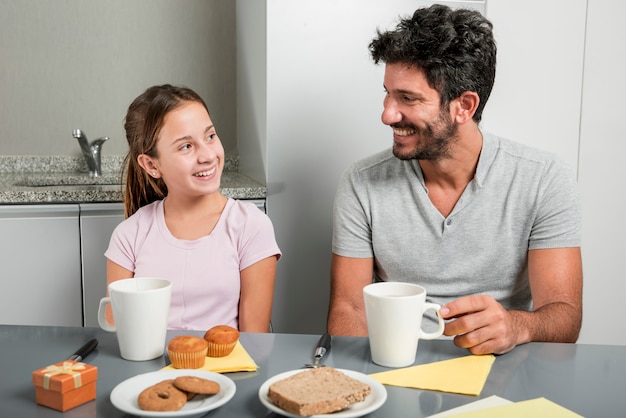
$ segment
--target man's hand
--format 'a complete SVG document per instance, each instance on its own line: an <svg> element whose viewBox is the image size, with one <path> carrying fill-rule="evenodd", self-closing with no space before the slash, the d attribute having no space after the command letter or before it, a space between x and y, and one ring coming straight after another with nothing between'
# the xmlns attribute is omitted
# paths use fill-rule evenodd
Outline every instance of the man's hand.
<svg viewBox="0 0 626 418"><path fill-rule="evenodd" d="M472 354L502 354L511 350L520 343L527 342L524 329L519 323L525 313L518 311L508 311L491 296L481 295L474 295L460 298L443 306L440 312L443 318L450 321L445 324L444 336L454 336L454 341L457 346L468 349Z"/></svg>

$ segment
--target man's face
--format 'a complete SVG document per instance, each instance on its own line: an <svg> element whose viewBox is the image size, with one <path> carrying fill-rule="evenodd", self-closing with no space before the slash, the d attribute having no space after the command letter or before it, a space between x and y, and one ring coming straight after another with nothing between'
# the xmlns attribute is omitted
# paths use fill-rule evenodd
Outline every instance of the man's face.
<svg viewBox="0 0 626 418"><path fill-rule="evenodd" d="M386 95L384 101L384 108L381 119L383 123L393 128L393 153L397 158L405 160L413 159L437 161L448 157L450 145L456 140L457 126L453 121L448 109L440 109L440 94L434 89L429 86L422 71L399 63L386 65L384 80Z"/></svg>

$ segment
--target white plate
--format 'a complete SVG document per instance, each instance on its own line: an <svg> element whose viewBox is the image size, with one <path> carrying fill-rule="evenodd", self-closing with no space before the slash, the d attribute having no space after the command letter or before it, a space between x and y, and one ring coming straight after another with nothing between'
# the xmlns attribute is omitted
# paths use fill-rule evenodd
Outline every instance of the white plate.
<svg viewBox="0 0 626 418"><path fill-rule="evenodd" d="M333 418L349 418L360 417L371 412L376 410L386 402L387 394L385 387L380 383L374 379L364 374L355 371L342 369L336 369L355 379L367 384L371 387L371 392L364 401L352 405L344 410L328 414L321 414L312 416L308 418L320 418L324 417ZM270 410L281 415L294 418L303 418L297 415L292 414L276 406L267 396L269 386L276 381L286 378L294 374L304 371L303 369L298 369L279 374L269 379L260 386L259 393L259 397L262 403Z"/></svg>
<svg viewBox="0 0 626 418"><path fill-rule="evenodd" d="M164 418L175 417L199 417L229 401L234 395L236 391L235 383L229 378L220 374L197 369L177 369L151 372L135 376L120 383L111 392L110 399L114 406L126 413L143 417L160 417ZM214 395L206 396L198 395L184 405L180 410L161 412L141 410L138 405L138 396L144 389L161 381L187 375L204 378L218 382L220 386L220 392Z"/></svg>

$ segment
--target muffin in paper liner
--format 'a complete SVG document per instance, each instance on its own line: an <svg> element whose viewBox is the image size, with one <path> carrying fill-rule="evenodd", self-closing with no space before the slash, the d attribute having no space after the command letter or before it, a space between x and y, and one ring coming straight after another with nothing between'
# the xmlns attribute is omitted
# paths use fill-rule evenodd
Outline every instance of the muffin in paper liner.
<svg viewBox="0 0 626 418"><path fill-rule="evenodd" d="M167 352L173 367L179 369L187 368L190 369L195 369L203 367L207 353L208 344L203 338L192 336L179 336L172 339L167 346Z"/></svg>
<svg viewBox="0 0 626 418"><path fill-rule="evenodd" d="M239 332L237 329L224 325L219 325L210 329L205 333L204 338L208 344L207 356L212 357L224 357L230 354L235 347L239 339Z"/></svg>

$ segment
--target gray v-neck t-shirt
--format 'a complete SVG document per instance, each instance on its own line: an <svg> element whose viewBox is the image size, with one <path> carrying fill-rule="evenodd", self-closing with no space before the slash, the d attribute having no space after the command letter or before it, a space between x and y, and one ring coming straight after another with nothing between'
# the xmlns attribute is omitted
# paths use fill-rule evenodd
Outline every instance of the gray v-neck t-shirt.
<svg viewBox="0 0 626 418"><path fill-rule="evenodd" d="M412 282L426 287L429 301L444 304L463 295L489 294L509 309L531 310L532 302L528 280L527 255L529 250L551 248L581 247L581 216L575 174L554 155L483 132L483 144L474 180L468 184L449 216L444 217L430 201L420 166L416 160L399 160L388 149L353 164L343 175L335 196L332 251L339 256L375 259L374 280Z"/></svg>

